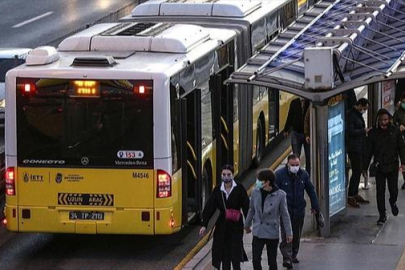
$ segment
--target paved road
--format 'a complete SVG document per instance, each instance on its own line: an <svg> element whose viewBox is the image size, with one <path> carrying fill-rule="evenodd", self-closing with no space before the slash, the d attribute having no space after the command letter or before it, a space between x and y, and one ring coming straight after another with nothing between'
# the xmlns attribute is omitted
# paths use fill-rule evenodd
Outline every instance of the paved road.
<svg viewBox="0 0 405 270"><path fill-rule="evenodd" d="M60 37L96 21L125 6L139 2L135 0L40 0L0 0L0 47L34 47L48 44Z"/></svg>

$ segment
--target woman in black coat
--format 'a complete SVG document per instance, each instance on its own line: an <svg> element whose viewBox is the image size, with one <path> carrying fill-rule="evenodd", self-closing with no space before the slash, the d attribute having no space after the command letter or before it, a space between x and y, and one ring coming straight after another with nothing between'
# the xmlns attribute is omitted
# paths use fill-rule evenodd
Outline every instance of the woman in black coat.
<svg viewBox="0 0 405 270"><path fill-rule="evenodd" d="M246 190L243 185L236 183L233 179L233 167L230 165L225 165L222 169L221 177L223 182L216 186L210 196L204 208L202 226L200 230L200 235L203 235L208 225L209 221L218 208L220 212L215 225L215 229L213 238L212 255L212 264L215 268L219 269L222 263L222 269L231 269L231 263L234 270L240 269L240 262L247 261L247 257L243 247L243 229L244 227L242 214L237 221L226 220L225 209L233 209L238 211L242 210L246 219L249 206L249 199Z"/></svg>

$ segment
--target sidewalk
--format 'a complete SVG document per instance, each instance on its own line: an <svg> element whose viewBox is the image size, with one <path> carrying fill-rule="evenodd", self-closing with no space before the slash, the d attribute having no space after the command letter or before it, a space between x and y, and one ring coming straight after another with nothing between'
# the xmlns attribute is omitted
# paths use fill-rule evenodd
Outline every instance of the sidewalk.
<svg viewBox="0 0 405 270"><path fill-rule="evenodd" d="M396 268L403 254L405 243L405 190L399 190L398 206L401 213L396 217L392 216L388 200L388 191L387 189L386 203L388 220L384 226L378 226L376 223L378 216L375 194L375 181L373 177L370 180L371 189L367 190L360 189L360 194L372 202L369 204L363 204L360 209L348 208L346 214L338 217L336 222L331 225L331 237L326 239L315 236L317 232L305 233L301 241L300 251L298 255L301 263L295 264L293 269L300 270L388 270L405 270L404 266ZM213 269L211 265L211 252L212 239L194 258L184 269ZM245 250L250 261L241 265L243 270L253 269L252 262L252 234L244 235L244 242ZM262 261L263 269L267 269L267 259L266 252L263 250ZM279 251L278 258L278 263L279 269L287 269L282 267L282 257ZM306 216L307 232L308 230L308 225L311 221L309 216ZM402 175L400 174L399 187L402 183Z"/></svg>

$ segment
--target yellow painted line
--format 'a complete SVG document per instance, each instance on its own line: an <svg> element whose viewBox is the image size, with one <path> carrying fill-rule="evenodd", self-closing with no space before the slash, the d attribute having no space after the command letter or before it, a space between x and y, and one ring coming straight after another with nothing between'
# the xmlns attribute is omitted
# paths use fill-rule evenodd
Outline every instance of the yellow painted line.
<svg viewBox="0 0 405 270"><path fill-rule="evenodd" d="M189 261L193 259L193 258L208 242L209 241L208 236L211 235L211 230L206 233L206 234L197 244L183 259L174 269L175 270L181 270ZM292 151L291 145L270 167L270 169L275 170L282 162ZM254 187L254 183L249 189L248 192L247 190L249 197Z"/></svg>
<svg viewBox="0 0 405 270"><path fill-rule="evenodd" d="M401 270L405 269L405 247L402 255L397 265L396 270Z"/></svg>

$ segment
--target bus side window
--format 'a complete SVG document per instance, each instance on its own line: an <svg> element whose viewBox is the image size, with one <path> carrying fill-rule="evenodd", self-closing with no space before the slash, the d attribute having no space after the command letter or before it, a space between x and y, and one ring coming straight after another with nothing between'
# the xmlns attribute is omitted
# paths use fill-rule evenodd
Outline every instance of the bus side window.
<svg viewBox="0 0 405 270"><path fill-rule="evenodd" d="M212 113L211 96L211 92L209 88L209 84L207 80L206 82L197 87L201 89L201 115L202 119L201 123L202 127L202 149L203 149L210 144L213 140L213 128Z"/></svg>
<svg viewBox="0 0 405 270"><path fill-rule="evenodd" d="M172 163L172 172L173 174L178 171L181 167L181 159L180 154L181 156L180 139L180 125L179 121L180 117L180 102L177 98L177 91L175 85L171 84L170 89L170 96L171 130L172 132L171 137L171 141Z"/></svg>

